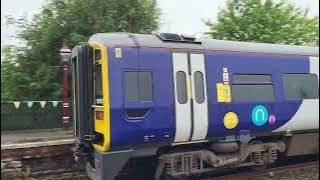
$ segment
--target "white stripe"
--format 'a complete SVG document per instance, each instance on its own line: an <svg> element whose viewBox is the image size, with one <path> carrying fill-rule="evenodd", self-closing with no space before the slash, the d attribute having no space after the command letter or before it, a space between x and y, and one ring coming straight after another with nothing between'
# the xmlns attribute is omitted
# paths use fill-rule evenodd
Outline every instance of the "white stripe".
<svg viewBox="0 0 320 180"><path fill-rule="evenodd" d="M288 130L292 131L299 130L318 129L319 127L319 113L318 115L319 109L319 100L308 99L304 99L298 110L292 118L285 124L279 128L273 131L276 132L286 131Z"/></svg>

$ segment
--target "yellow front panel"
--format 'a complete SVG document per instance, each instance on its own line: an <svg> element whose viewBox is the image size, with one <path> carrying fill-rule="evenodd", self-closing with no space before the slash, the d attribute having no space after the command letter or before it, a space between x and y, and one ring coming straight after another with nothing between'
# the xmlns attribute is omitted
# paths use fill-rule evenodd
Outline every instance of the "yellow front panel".
<svg viewBox="0 0 320 180"><path fill-rule="evenodd" d="M97 43L93 43L92 45L93 49L99 49L101 52L101 58L102 82L103 106L101 107L95 107L94 113L96 114L96 110L97 111L103 111L103 118L102 120L96 119L96 115L94 117L94 130L97 132L101 133L103 136L103 143L101 144L93 144L94 148L101 151L108 151L110 148L110 113L109 88L108 65L107 52L106 47L102 45Z"/></svg>

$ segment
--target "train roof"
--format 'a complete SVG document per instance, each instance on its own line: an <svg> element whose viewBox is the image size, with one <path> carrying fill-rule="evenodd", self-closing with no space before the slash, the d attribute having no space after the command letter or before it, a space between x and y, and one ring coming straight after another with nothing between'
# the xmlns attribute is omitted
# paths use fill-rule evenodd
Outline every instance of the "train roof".
<svg viewBox="0 0 320 180"><path fill-rule="evenodd" d="M106 46L115 46L146 47L161 48L180 49L203 50L229 51L240 52L266 53L279 54L297 55L314 56L319 56L319 47L300 46L294 45L269 44L265 43L242 42L210 39L193 39L189 37L186 37L186 41L181 40L177 41L163 38L161 35L157 34L150 35L144 34L134 34L122 32L118 32L116 33L97 33L90 37L89 43L96 42L100 43Z"/></svg>

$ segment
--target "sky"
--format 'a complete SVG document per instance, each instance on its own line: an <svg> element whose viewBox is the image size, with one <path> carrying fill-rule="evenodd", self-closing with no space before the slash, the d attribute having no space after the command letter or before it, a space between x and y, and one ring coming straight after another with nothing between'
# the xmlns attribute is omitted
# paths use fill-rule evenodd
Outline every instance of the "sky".
<svg viewBox="0 0 320 180"><path fill-rule="evenodd" d="M219 11L225 7L226 0L156 0L161 11L159 32L167 32L200 36L209 30L203 21L208 20L215 20ZM17 34L20 30L15 27L4 24L4 16L10 16L15 18L26 17L30 20L32 16L40 12L42 7L48 0L1 0L1 46L6 45L11 45L22 46L23 42L21 40L11 37ZM319 16L319 0L286 0L290 3L300 8L309 8L309 16Z"/></svg>

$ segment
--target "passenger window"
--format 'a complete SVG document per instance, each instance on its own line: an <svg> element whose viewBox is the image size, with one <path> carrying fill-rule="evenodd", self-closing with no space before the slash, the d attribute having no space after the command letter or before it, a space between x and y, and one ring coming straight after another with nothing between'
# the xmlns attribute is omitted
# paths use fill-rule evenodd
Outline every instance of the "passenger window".
<svg viewBox="0 0 320 180"><path fill-rule="evenodd" d="M273 101L274 99L274 94L273 85L234 85L233 83L232 88L232 98L236 101Z"/></svg>
<svg viewBox="0 0 320 180"><path fill-rule="evenodd" d="M176 80L177 88L176 86L178 101L180 104L184 104L187 103L187 89L186 78L186 74L182 71L178 71L176 74Z"/></svg>
<svg viewBox="0 0 320 180"><path fill-rule="evenodd" d="M235 74L234 76L233 74L233 79L231 88L232 98L236 101L273 101L274 99L274 88L272 84L272 79L271 75L251 74Z"/></svg>
<svg viewBox="0 0 320 180"><path fill-rule="evenodd" d="M314 99L319 99L319 95L318 78L316 74L284 74L283 79L285 95L286 99L291 100Z"/></svg>
<svg viewBox="0 0 320 180"><path fill-rule="evenodd" d="M196 102L200 104L204 102L205 99L204 94L204 81L202 72L198 71L194 73L194 78L195 94L195 98Z"/></svg>
<svg viewBox="0 0 320 180"><path fill-rule="evenodd" d="M153 101L153 91L152 76L152 72L143 72L132 71L128 72L124 72L125 92L125 100L128 102L138 102L149 101Z"/></svg>
<svg viewBox="0 0 320 180"><path fill-rule="evenodd" d="M257 75L245 74L236 74L234 75L233 76L233 84L272 84L272 79L271 75L255 74Z"/></svg>

